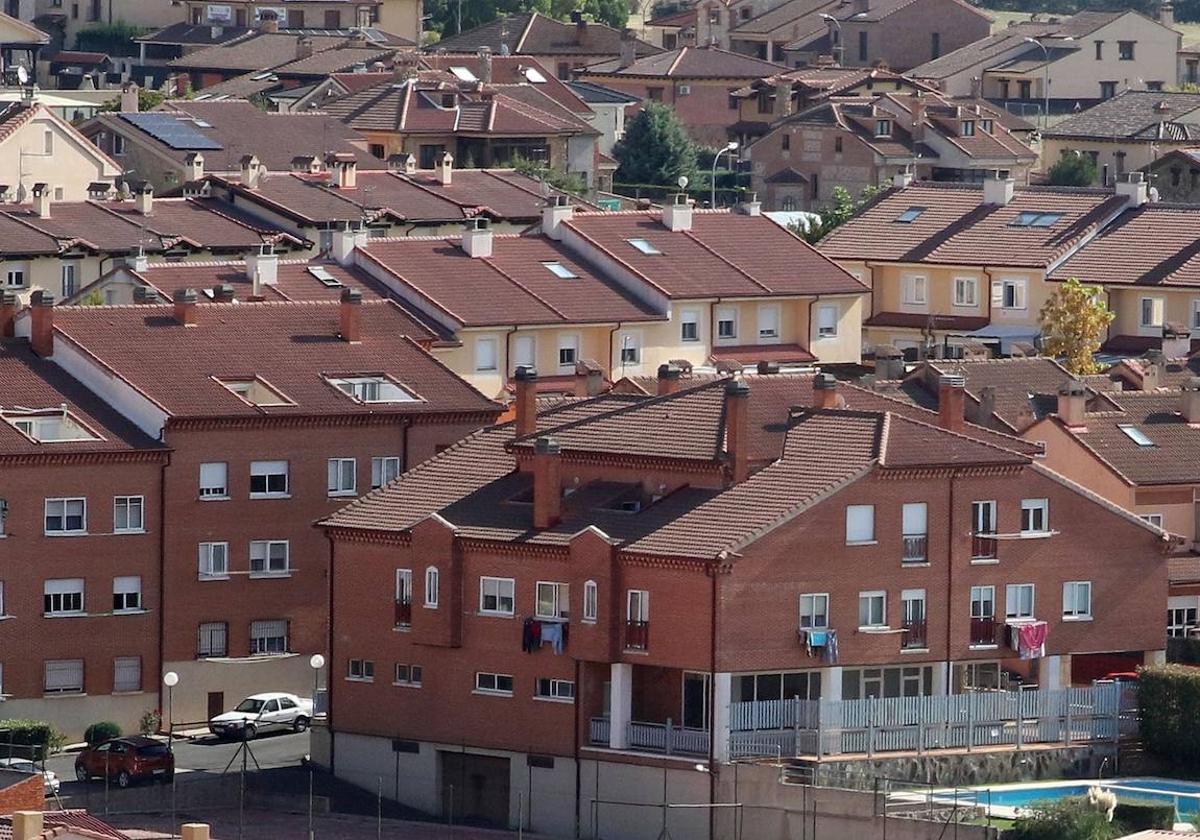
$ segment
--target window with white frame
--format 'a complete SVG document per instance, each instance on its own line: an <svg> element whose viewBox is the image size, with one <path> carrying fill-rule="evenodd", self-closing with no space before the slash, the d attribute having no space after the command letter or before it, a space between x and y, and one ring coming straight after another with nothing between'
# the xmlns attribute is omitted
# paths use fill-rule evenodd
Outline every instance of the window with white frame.
<svg viewBox="0 0 1200 840"><path fill-rule="evenodd" d="M61 287L62 297L65 298L75 294L78 289L78 267L76 263L72 262L64 262L61 266Z"/></svg>
<svg viewBox="0 0 1200 840"><path fill-rule="evenodd" d="M995 619L995 587L990 585L972 586L970 595L971 601L971 619Z"/></svg>
<svg viewBox="0 0 1200 840"><path fill-rule="evenodd" d="M924 624L926 617L926 591L922 589L906 589L901 592L902 622L903 626L911 626Z"/></svg>
<svg viewBox="0 0 1200 840"><path fill-rule="evenodd" d="M140 532L144 531L144 498L140 496L115 496L114 501L114 531L119 533Z"/></svg>
<svg viewBox="0 0 1200 840"><path fill-rule="evenodd" d="M995 282L993 289L993 305L1010 310L1026 310L1026 281L1022 279L1005 279Z"/></svg>
<svg viewBox="0 0 1200 840"><path fill-rule="evenodd" d="M360 659L348 659L347 680L367 682L373 682L374 678L374 662L370 660Z"/></svg>
<svg viewBox="0 0 1200 840"><path fill-rule="evenodd" d="M289 479L289 466L287 461L255 461L250 464L250 497L279 497L288 495Z"/></svg>
<svg viewBox="0 0 1200 840"><path fill-rule="evenodd" d="M1049 532L1048 517L1048 499L1024 499L1021 504L1021 534L1037 534Z"/></svg>
<svg viewBox="0 0 1200 840"><path fill-rule="evenodd" d="M227 466L226 462L209 462L200 464L199 495L201 499L228 498Z"/></svg>
<svg viewBox="0 0 1200 840"><path fill-rule="evenodd" d="M431 566L426 569L424 587L424 607L436 609L439 604L439 592L440 574L438 568L434 566Z"/></svg>
<svg viewBox="0 0 1200 840"><path fill-rule="evenodd" d="M44 615L49 616L80 615L84 614L85 596L85 587L83 579L52 579L44 581Z"/></svg>
<svg viewBox="0 0 1200 840"><path fill-rule="evenodd" d="M593 622L597 621L598 615L598 586L595 580L587 580L584 585L583 608L582 620L586 622Z"/></svg>
<svg viewBox="0 0 1200 840"><path fill-rule="evenodd" d="M840 307L836 304L821 304L816 307L817 321L817 338L832 338L838 336L838 322L840 315Z"/></svg>
<svg viewBox="0 0 1200 840"><path fill-rule="evenodd" d="M326 378L328 383L357 402L368 404L381 403L414 402L419 399L404 389L401 385L384 375L364 375L348 377Z"/></svg>
<svg viewBox="0 0 1200 840"><path fill-rule="evenodd" d="M966 307L975 307L978 303L978 298L977 294L978 282L976 278L972 277L956 277L954 280L954 297L953 302L955 306Z"/></svg>
<svg viewBox="0 0 1200 840"><path fill-rule="evenodd" d="M81 534L86 532L86 500L82 498L47 498L45 502L45 531L46 535Z"/></svg>
<svg viewBox="0 0 1200 840"><path fill-rule="evenodd" d="M477 337L475 341L475 370L481 372L496 371L498 363L498 345L496 337Z"/></svg>
<svg viewBox="0 0 1200 840"><path fill-rule="evenodd" d="M1146 514L1139 514L1138 517L1144 521L1159 528L1163 528L1163 514L1159 513L1150 513Z"/></svg>
<svg viewBox="0 0 1200 840"><path fill-rule="evenodd" d="M475 691L484 693L511 696L513 692L513 677L509 675L480 672L476 672Z"/></svg>
<svg viewBox="0 0 1200 840"><path fill-rule="evenodd" d="M396 569L395 588L395 599L397 603L404 604L411 604L413 589L411 569Z"/></svg>
<svg viewBox="0 0 1200 840"><path fill-rule="evenodd" d="M142 580L140 576L120 576L113 579L113 613L129 613L142 611Z"/></svg>
<svg viewBox="0 0 1200 840"><path fill-rule="evenodd" d="M251 576L285 575L289 573L289 542L285 540L257 540L250 543L250 570Z"/></svg>
<svg viewBox="0 0 1200 840"><path fill-rule="evenodd" d="M514 611L515 597L515 581L509 578L481 577L480 582L480 612L485 614L504 615L512 615Z"/></svg>
<svg viewBox="0 0 1200 840"><path fill-rule="evenodd" d="M520 367L534 367L536 363L536 338L531 335L520 335L513 338L511 366L513 371Z"/></svg>
<svg viewBox="0 0 1200 840"><path fill-rule="evenodd" d="M141 692L142 688L142 680L141 657L114 657L113 693Z"/></svg>
<svg viewBox="0 0 1200 840"><path fill-rule="evenodd" d="M536 697L540 699L547 699L573 702L575 695L575 685L574 681L550 678L538 678L536 685Z"/></svg>
<svg viewBox="0 0 1200 840"><path fill-rule="evenodd" d="M422 666L402 663L395 663L393 684L414 687L421 687L423 675L423 670Z"/></svg>
<svg viewBox="0 0 1200 840"><path fill-rule="evenodd" d="M70 660L46 660L44 664L44 694L82 694L84 690L84 662L81 658Z"/></svg>
<svg viewBox="0 0 1200 840"><path fill-rule="evenodd" d="M829 595L825 593L808 593L800 595L799 606L799 628L804 629L826 629L829 625Z"/></svg>
<svg viewBox="0 0 1200 840"><path fill-rule="evenodd" d="M846 510L846 543L851 545L856 544L868 544L875 541L874 524L874 517L875 509L873 505L847 505Z"/></svg>
<svg viewBox="0 0 1200 840"><path fill-rule="evenodd" d="M1092 585L1090 581L1069 581L1063 583L1063 619L1078 620L1091 618Z"/></svg>
<svg viewBox="0 0 1200 840"><path fill-rule="evenodd" d="M1006 619L1028 619L1033 618L1035 605L1035 589L1034 584L1007 584L1005 595L1006 599L1005 608Z"/></svg>
<svg viewBox="0 0 1200 840"><path fill-rule="evenodd" d="M216 657L227 657L227 624L223 622L203 622L198 625L198 633L197 656L201 658Z"/></svg>
<svg viewBox="0 0 1200 840"><path fill-rule="evenodd" d="M882 591L869 591L859 593L859 626L863 628L882 627L887 627L886 604L886 593Z"/></svg>
<svg viewBox="0 0 1200 840"><path fill-rule="evenodd" d="M401 459L397 456L372 457L372 468L371 489L377 489L397 478L400 473Z"/></svg>
<svg viewBox="0 0 1200 840"><path fill-rule="evenodd" d="M9 268L6 274L6 286L9 288L23 288L25 285L25 270L22 268Z"/></svg>
<svg viewBox="0 0 1200 840"><path fill-rule="evenodd" d="M778 340L780 336L780 307L775 304L767 304L758 306L758 337L760 341L771 341Z"/></svg>
<svg viewBox="0 0 1200 840"><path fill-rule="evenodd" d="M329 458L327 464L327 489L329 497L356 495L356 458Z"/></svg>
<svg viewBox="0 0 1200 840"><path fill-rule="evenodd" d="M558 337L558 362L560 369L569 368L573 370L575 365L578 360L578 348L579 340L577 335L573 334L560 334Z"/></svg>
<svg viewBox="0 0 1200 840"><path fill-rule="evenodd" d="M910 305L924 305L927 301L927 278L922 275L904 275L901 282L902 298L902 303Z"/></svg>
<svg viewBox="0 0 1200 840"><path fill-rule="evenodd" d="M1191 323L1190 327L1192 331L1200 331L1200 299L1193 299L1191 305Z"/></svg>
<svg viewBox="0 0 1200 840"><path fill-rule="evenodd" d="M1163 326L1164 308L1164 299L1160 297L1142 297L1140 300L1140 327L1157 327Z"/></svg>
<svg viewBox="0 0 1200 840"><path fill-rule="evenodd" d="M649 623L649 593L645 590L632 589L627 591L627 620L632 623Z"/></svg>
<svg viewBox="0 0 1200 840"><path fill-rule="evenodd" d="M736 339L738 336L738 327L737 310L734 308L718 308L715 315L717 328L717 339Z"/></svg>
<svg viewBox="0 0 1200 840"><path fill-rule="evenodd" d="M284 653L288 652L288 622L284 620L260 620L251 622L250 637L250 651L252 655L260 655Z"/></svg>
<svg viewBox="0 0 1200 840"><path fill-rule="evenodd" d="M640 365L642 356L641 339L640 335L636 333L623 333L619 335L620 361L621 365Z"/></svg>
<svg viewBox="0 0 1200 840"><path fill-rule="evenodd" d="M535 614L538 618L553 619L566 619L569 615L569 587L567 583L549 582L539 581L536 585L536 595Z"/></svg>
<svg viewBox="0 0 1200 840"><path fill-rule="evenodd" d="M199 558L198 562L199 574L200 579L223 579L229 577L229 544L225 542L201 542L198 551Z"/></svg>
<svg viewBox="0 0 1200 840"><path fill-rule="evenodd" d="M1168 637L1179 638L1188 636L1192 629L1200 625L1200 600L1193 596L1174 596L1169 598L1168 603L1167 625Z"/></svg>
<svg viewBox="0 0 1200 840"><path fill-rule="evenodd" d="M700 333L699 320L700 314L697 310L691 309L686 309L680 311L680 321L681 341L686 342L696 342L700 340Z"/></svg>

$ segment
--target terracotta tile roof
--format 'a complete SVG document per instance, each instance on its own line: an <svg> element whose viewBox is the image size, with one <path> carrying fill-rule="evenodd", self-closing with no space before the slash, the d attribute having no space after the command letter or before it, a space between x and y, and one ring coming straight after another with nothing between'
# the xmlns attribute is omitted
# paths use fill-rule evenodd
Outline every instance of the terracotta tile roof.
<svg viewBox="0 0 1200 840"><path fill-rule="evenodd" d="M661 211L631 211L627 212L577 213L566 225L668 295L677 298L727 296L767 297L824 294L854 294L864 292L866 287L793 234L765 217L718 211L693 211L692 230L672 232L661 223ZM647 256L628 241L633 239L646 239L661 253Z"/></svg>
<svg viewBox="0 0 1200 840"><path fill-rule="evenodd" d="M714 362L740 362L744 364L752 364L762 361L784 363L809 363L817 361L815 356L800 344L765 344L761 345L730 345L714 347L709 358Z"/></svg>
<svg viewBox="0 0 1200 840"><path fill-rule="evenodd" d="M0 20L9 32L19 33L25 40L14 40L10 43L47 45L50 40L49 35L31 24L9 15L0 13Z"/></svg>
<svg viewBox="0 0 1200 840"><path fill-rule="evenodd" d="M0 105L0 142L4 141L16 131L35 117L44 106L31 107L23 102L11 102Z"/></svg>
<svg viewBox="0 0 1200 840"><path fill-rule="evenodd" d="M18 215L13 216L0 212L0 251L6 254L21 255L56 255L69 246L70 237L59 237L27 222Z"/></svg>
<svg viewBox="0 0 1200 840"><path fill-rule="evenodd" d="M733 52L710 46L685 46L677 49L641 58L622 68L619 59L590 65L580 73L583 78L593 75L601 76L670 78L677 79L717 78L726 79L755 79L781 72L785 67L740 53Z"/></svg>
<svg viewBox="0 0 1200 840"><path fill-rule="evenodd" d="M1111 141L1120 138L1153 141L1182 141L1200 139L1200 93L1126 90L1114 97L1053 125L1044 133L1048 137L1086 137L1101 138Z"/></svg>
<svg viewBox="0 0 1200 840"><path fill-rule="evenodd" d="M33 456L60 453L96 453L162 449L161 444L147 436L95 394L67 374L58 366L33 354L24 340L3 339L0 343L0 378L4 383L3 404L0 409L7 417L15 405L27 409L56 411L65 404L73 417L96 436L96 440L38 443L28 438L7 422L0 421L0 456Z"/></svg>
<svg viewBox="0 0 1200 840"><path fill-rule="evenodd" d="M267 33L257 32L249 37L191 52L170 62L169 66L182 70L199 69L249 71L272 68L297 59L299 55L299 42L303 36L311 40L314 53L330 50L346 43L346 38L339 36L305 36L284 32Z"/></svg>
<svg viewBox="0 0 1200 840"><path fill-rule="evenodd" d="M245 27L202 25L181 21L132 39L138 43L197 46L209 46L226 43L252 35L256 31Z"/></svg>
<svg viewBox="0 0 1200 840"><path fill-rule="evenodd" d="M1168 558L1168 579L1170 583L1195 583L1200 582L1200 557L1196 556L1181 556ZM1180 834L1162 832L1164 837L1184 837ZM1156 835L1147 833L1143 836L1143 840L1151 840ZM1135 839L1138 835L1132 835Z"/></svg>
<svg viewBox="0 0 1200 840"><path fill-rule="evenodd" d="M388 413L491 412L499 409L404 335L415 323L393 301L364 300L360 309L362 340L351 344L339 339L339 303L329 301L225 304L197 304L197 326L187 328L175 322L171 306L147 305L54 308L56 341L68 341L80 347L174 417L237 417ZM364 404L355 401L325 380L327 376L382 375L392 378L417 397L415 401ZM264 406L248 404L220 383L219 379L245 380L257 377L291 401L290 405Z"/></svg>
<svg viewBox="0 0 1200 840"><path fill-rule="evenodd" d="M1012 201L1004 206L982 204L982 189L977 186L920 182L903 189L888 189L853 219L829 235L819 245L820 252L835 259L1047 268L1123 207L1126 199L1103 189L1041 187L1016 187ZM1050 214L1059 217L1046 227L1013 224L1024 212ZM910 208L923 208L919 216L907 224L896 219Z"/></svg>
<svg viewBox="0 0 1200 840"><path fill-rule="evenodd" d="M109 57L106 53L98 52L62 50L47 58L50 63L76 65L98 65L108 61Z"/></svg>
<svg viewBox="0 0 1200 840"><path fill-rule="evenodd" d="M748 35L775 35L779 40L794 41L804 35L828 31L828 25L819 15L824 14L835 13L839 5L838 0L788 0L750 19L736 24L731 31L732 38L743 38Z"/></svg>
<svg viewBox="0 0 1200 840"><path fill-rule="evenodd" d="M80 808L60 811L45 811L43 818L44 831L38 836L38 840L52 840L52 838L80 837L89 840L129 840L128 836ZM11 816L2 816L0 820L0 840L12 840L13 836Z"/></svg>
<svg viewBox="0 0 1200 840"><path fill-rule="evenodd" d="M573 90L571 85L559 79L536 62L524 57L494 55L491 59L491 84L503 90L502 86L519 85L531 86L560 105L577 114L590 115L591 111L586 102ZM439 52L421 57L421 64L431 69L447 71L451 68L463 68L479 79L482 75L482 59L476 54L449 54Z"/></svg>
<svg viewBox="0 0 1200 840"><path fill-rule="evenodd" d="M316 52L312 55L272 67L270 72L279 76L310 76L322 79L333 73L348 71L358 65L368 65L389 60L395 56L398 50L394 48L381 48L374 46L344 46L339 48Z"/></svg>
<svg viewBox="0 0 1200 840"><path fill-rule="evenodd" d="M1166 286L1200 286L1200 241L1195 236L1200 221L1200 207L1188 205L1169 205L1149 203L1139 208L1129 209L1101 231L1083 248L1051 272L1050 279L1064 280L1076 276L1085 282L1109 285Z"/></svg>
<svg viewBox="0 0 1200 840"><path fill-rule="evenodd" d="M462 249L460 240L443 238L405 238L369 241L361 256L419 296L425 306L432 306L463 326L519 324L571 324L661 320L665 317L638 300L573 256L565 247L544 236L493 236L493 254L487 258L471 258ZM553 263L576 276L569 279L559 278L546 264Z"/></svg>
<svg viewBox="0 0 1200 840"><path fill-rule="evenodd" d="M470 30L442 39L432 49L450 52L473 53L485 46L491 48L494 54L533 55L616 55L620 53L621 30L590 21L585 28L551 18L536 12L528 12L499 18ZM635 39L637 55L648 55L662 50L640 39Z"/></svg>
<svg viewBox="0 0 1200 840"><path fill-rule="evenodd" d="M861 20L865 22L876 22L884 20L893 14L920 0L872 0L866 13L860 17L853 7L843 6L833 15L843 21L856 20ZM994 20L985 11L974 5L963 0L956 0L957 5L969 10L990 22Z"/></svg>

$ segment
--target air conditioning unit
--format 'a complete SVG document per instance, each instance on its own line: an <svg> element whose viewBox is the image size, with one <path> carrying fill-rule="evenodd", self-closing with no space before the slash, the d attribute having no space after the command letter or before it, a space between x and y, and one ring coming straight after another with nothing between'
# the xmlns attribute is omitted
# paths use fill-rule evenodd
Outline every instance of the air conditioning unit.
<svg viewBox="0 0 1200 840"><path fill-rule="evenodd" d="M691 86L685 84L679 86L678 91L678 95L682 96L691 95Z"/></svg>

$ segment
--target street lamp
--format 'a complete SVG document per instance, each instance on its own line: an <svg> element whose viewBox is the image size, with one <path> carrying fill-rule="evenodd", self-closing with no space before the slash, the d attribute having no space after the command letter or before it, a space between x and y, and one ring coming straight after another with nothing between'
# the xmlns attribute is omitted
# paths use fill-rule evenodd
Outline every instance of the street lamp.
<svg viewBox="0 0 1200 840"><path fill-rule="evenodd" d="M725 147L717 152L714 156L711 175L710 185L711 189L710 205L714 210L716 207L716 188L715 181L717 164L721 155L727 152L731 153L735 151L740 147L738 141L730 141Z"/></svg>
<svg viewBox="0 0 1200 840"><path fill-rule="evenodd" d="M310 657L309 663L314 673L313 714L314 720L317 712L316 706L319 688L319 673L326 663L325 657L317 652ZM313 808L313 794L314 772L310 761L308 769L309 773L308 831L308 840L315 840Z"/></svg>
<svg viewBox="0 0 1200 840"><path fill-rule="evenodd" d="M818 16L827 22L832 24L837 32L835 58L838 67L844 66L844 41L841 27L841 23L839 19L827 13L822 13ZM846 19L850 20L859 19L866 17L867 12L859 12Z"/></svg>
<svg viewBox="0 0 1200 840"><path fill-rule="evenodd" d="M1048 127L1049 91L1049 68L1050 62L1048 48L1040 39L1032 37L1024 37L1023 41L1037 46L1042 50L1044 59L1043 100L1043 128ZM1074 38L1069 36L1057 39L1063 41L1074 41Z"/></svg>
<svg viewBox="0 0 1200 840"><path fill-rule="evenodd" d="M173 671L168 671L163 675L162 680L168 691L167 715L168 719L168 751L172 759L170 768L172 792L171 801L172 838L176 837L177 818L176 801L176 786L173 750L173 690L180 680L179 675Z"/></svg>

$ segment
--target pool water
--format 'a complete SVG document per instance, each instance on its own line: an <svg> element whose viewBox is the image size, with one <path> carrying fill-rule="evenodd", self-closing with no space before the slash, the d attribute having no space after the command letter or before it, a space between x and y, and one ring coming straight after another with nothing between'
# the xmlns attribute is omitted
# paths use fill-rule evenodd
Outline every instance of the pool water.
<svg viewBox="0 0 1200 840"><path fill-rule="evenodd" d="M1135 799L1174 803L1181 817L1200 816L1200 782L1147 778L1128 778L1097 781L1080 781L1018 785L972 789L980 806L992 806L994 814L1001 809L1023 809L1037 804L1086 795L1089 788L1098 786L1116 793L1119 799Z"/></svg>

